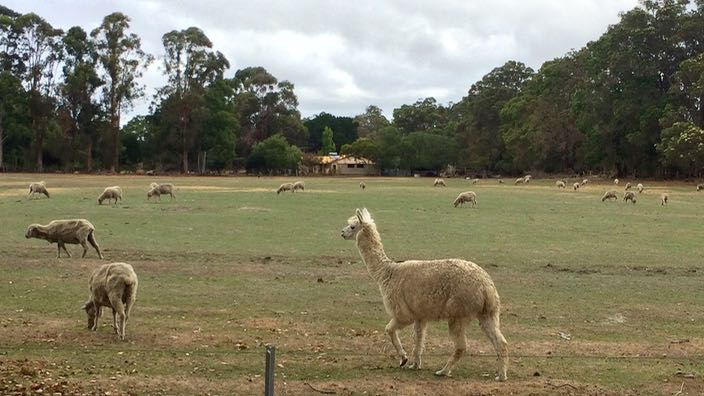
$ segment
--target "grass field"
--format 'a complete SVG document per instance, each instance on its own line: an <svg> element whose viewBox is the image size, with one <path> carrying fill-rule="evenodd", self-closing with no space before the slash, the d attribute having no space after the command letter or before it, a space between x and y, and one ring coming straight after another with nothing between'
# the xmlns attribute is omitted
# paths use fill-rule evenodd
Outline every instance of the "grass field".
<svg viewBox="0 0 704 396"><path fill-rule="evenodd" d="M307 178L305 193L274 193L284 178L198 178L1 174L0 179L0 394L130 394L263 394L264 345L277 346L276 394L367 394L371 395L512 394L634 394L704 395L704 267L704 193L697 194L693 184L648 182L636 205L599 200L610 184L593 182L582 191L556 190L553 180L536 180L523 187L486 181L474 186L461 179L449 179L447 188L432 188L432 178L368 178L363 192L354 178ZM340 231L357 206L370 208L389 256L394 260L457 257L475 261L491 274L502 298L502 328L511 352L508 383L494 382L496 360L490 345L476 325L468 333L468 354L458 363L451 378L435 378L432 373L443 365L452 348L445 323L430 325L423 370L398 369L392 346L383 331L388 320L377 288L362 263L354 243L340 238ZM138 299L127 327L127 342L117 341L107 314L96 332L89 332L81 306L88 295L88 279L95 266L107 261L131 262L140 278ZM87 218L96 226L96 237L107 259L101 262L92 250L81 260L79 245L68 245L74 257L56 259L56 246L23 236L28 225L60 218ZM174 182L178 188L175 201L148 202L145 189L154 180ZM125 195L121 204L97 206L96 198L105 186L122 185ZM26 199L28 182L45 179L53 198ZM478 193L478 208L453 208L452 200L465 189ZM411 328L401 334L406 350L412 349ZM662 208L658 196L669 191L670 204ZM560 337L559 332L571 334L571 341Z"/></svg>

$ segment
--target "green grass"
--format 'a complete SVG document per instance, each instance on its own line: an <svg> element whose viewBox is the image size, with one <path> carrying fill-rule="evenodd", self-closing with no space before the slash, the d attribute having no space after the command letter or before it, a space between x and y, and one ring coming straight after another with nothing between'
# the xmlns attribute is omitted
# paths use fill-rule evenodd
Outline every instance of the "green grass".
<svg viewBox="0 0 704 396"><path fill-rule="evenodd" d="M265 343L278 345L277 387L290 394L311 393L305 382L347 393L415 394L447 392L469 384L488 393L543 394L572 390L578 392L673 394L683 381L689 394L704 392L704 322L701 258L704 254L704 194L696 194L693 184L648 182L636 205L600 201L601 194L612 185L592 183L584 191L556 190L553 180L539 180L520 187L485 181L473 186L461 179L448 179L448 188L434 188L427 178L368 178L366 191L358 189L359 178L307 178L305 193L274 193L284 178L157 178L177 184L176 200L146 201L146 189L152 178L60 175L1 175L0 188L0 376L14 383L0 382L0 394L19 384L37 384L48 375L66 380L76 391L166 394L261 394ZM443 365L451 346L443 323L431 326L427 342L426 368L419 372L399 370L383 328L388 320L378 292L360 259L354 243L341 239L340 230L358 206L371 210L391 259L459 257L475 261L491 274L503 299L502 327L512 354L508 384L495 384L485 376L496 369L489 344L476 327L468 331L470 356L459 362L454 379L436 380L430 371ZM96 236L108 260L131 262L141 279L138 300L127 328L128 341L120 344L111 332L108 314L96 334L88 331L80 307L88 294L87 283L91 272L100 262L93 251L80 260L80 246L68 246L75 258L55 259L56 246L23 238L28 224L73 217L87 218L97 227ZM122 185L125 195L121 204L97 206L96 198L104 186ZM25 199L29 181L46 179L52 199ZM457 194L468 189L478 193L478 208L453 208L451 203ZM19 371L28 364L50 367L28 376ZM658 195L664 190L670 193L670 205L661 207ZM402 337L408 351L413 347L409 330ZM680 377L676 370L697 373L694 379ZM557 331L571 333L572 341L561 340ZM685 344L670 344L675 339L689 339Z"/></svg>

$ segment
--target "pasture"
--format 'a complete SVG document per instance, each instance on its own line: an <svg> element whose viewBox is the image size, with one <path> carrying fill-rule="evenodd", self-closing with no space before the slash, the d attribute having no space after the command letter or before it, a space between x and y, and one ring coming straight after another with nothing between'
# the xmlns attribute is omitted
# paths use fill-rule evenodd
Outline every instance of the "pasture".
<svg viewBox="0 0 704 396"><path fill-rule="evenodd" d="M263 394L264 345L277 345L276 392L283 395L334 393L379 395L494 394L704 394L704 226L704 193L696 193L694 184L648 182L636 205L599 200L606 189L624 189L593 179L582 191L558 190L551 179L518 186L482 180L475 186L462 179L446 179L448 187L433 188L431 178L367 178L364 192L359 187L360 178L306 178L305 192L275 194L278 185L293 178L226 178L1 174L0 179L0 394L133 394ZM354 243L340 238L340 230L357 207L368 207L375 219L388 256L394 260L458 257L476 262L490 273L502 298L502 330L509 343L510 363L507 383L494 382L496 359L490 344L475 324L468 333L468 350L449 378L435 378L432 373L443 366L452 348L445 323L431 324L426 342L425 367L419 371L398 368L398 360L383 328L388 321L376 284L369 276ZM109 310L104 313L97 332L88 331L81 306L88 296L88 278L98 264L115 261L132 263L140 282L137 301L127 326L127 340L120 343L112 332ZM79 245L67 245L74 258L56 258L56 245L23 237L28 225L62 218L86 218L92 222L106 261L98 260L92 248L82 260ZM147 201L146 190L152 180L176 184L176 200ZM120 185L125 190L122 203L98 206L96 199L105 186ZM52 198L26 199L28 183L44 179ZM451 206L459 191L476 191L478 208ZM412 326L401 333L405 349L412 349ZM664 190L670 194L669 206L661 207L659 196Z"/></svg>

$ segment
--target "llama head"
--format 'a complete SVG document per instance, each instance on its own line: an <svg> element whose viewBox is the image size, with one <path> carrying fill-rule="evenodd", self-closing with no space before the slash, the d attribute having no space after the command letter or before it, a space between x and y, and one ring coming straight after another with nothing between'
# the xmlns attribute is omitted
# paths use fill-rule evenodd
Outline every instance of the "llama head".
<svg viewBox="0 0 704 396"><path fill-rule="evenodd" d="M38 234L38 228L39 224L31 224L28 228L25 235L26 238L36 238Z"/></svg>
<svg viewBox="0 0 704 396"><path fill-rule="evenodd" d="M366 225L374 224L374 221L366 208L360 209L356 209L355 216L350 217L348 220L348 225L342 229L341 234L342 237L347 240L355 239L360 230Z"/></svg>
<svg viewBox="0 0 704 396"><path fill-rule="evenodd" d="M101 316L102 312L102 308L98 306L90 299L85 302L82 308L87 314L87 327L92 330L96 330L97 326L97 319Z"/></svg>

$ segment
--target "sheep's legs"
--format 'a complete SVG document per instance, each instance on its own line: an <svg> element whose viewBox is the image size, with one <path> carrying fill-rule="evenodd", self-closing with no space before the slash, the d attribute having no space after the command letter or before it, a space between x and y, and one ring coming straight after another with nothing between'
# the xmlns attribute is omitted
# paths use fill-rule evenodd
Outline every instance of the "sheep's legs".
<svg viewBox="0 0 704 396"><path fill-rule="evenodd" d="M99 246L94 236L93 232L92 232L88 235L87 239L90 244L94 247L98 254L100 259L104 258L101 251ZM86 249L84 245L84 247L84 257L85 255L85 251Z"/></svg>
<svg viewBox="0 0 704 396"><path fill-rule="evenodd" d="M415 321L414 324L415 335L414 340L414 348L412 352L412 357L413 361L409 366L409 368L422 369L422 354L424 349L424 345L426 333L427 323L426 321Z"/></svg>
<svg viewBox="0 0 704 396"><path fill-rule="evenodd" d="M116 316L114 319L116 332L120 340L125 340L125 330L126 320L125 309L124 305L121 300L121 296L110 296L110 301L113 308L114 316Z"/></svg>
<svg viewBox="0 0 704 396"><path fill-rule="evenodd" d="M479 319L481 328L490 340L491 341L500 361L499 373L496 379L500 381L505 381L507 377L508 353L507 342L500 330L500 321L498 315L492 316L488 315Z"/></svg>
<svg viewBox="0 0 704 396"><path fill-rule="evenodd" d="M454 353L452 354L443 368L435 373L435 375L442 376L451 376L451 371L455 363L459 360L466 350L466 343L464 325L464 320L457 318L459 319L448 319L448 325L449 333L455 347Z"/></svg>
<svg viewBox="0 0 704 396"><path fill-rule="evenodd" d="M116 335L117 333L118 335L118 329L116 317L116 311L113 307L112 311L113 317L113 329Z"/></svg>
<svg viewBox="0 0 704 396"><path fill-rule="evenodd" d="M405 324L401 323L395 319L391 319L387 325L385 329L386 333L390 336L392 343L401 359L400 366L402 367L406 364L408 360L407 355L401 344L397 331L407 326L409 323Z"/></svg>
<svg viewBox="0 0 704 396"><path fill-rule="evenodd" d="M61 249L63 248L63 249L70 259L71 256L67 249L65 248L65 244L60 242L58 242L57 245L58 253L57 258L60 258Z"/></svg>

